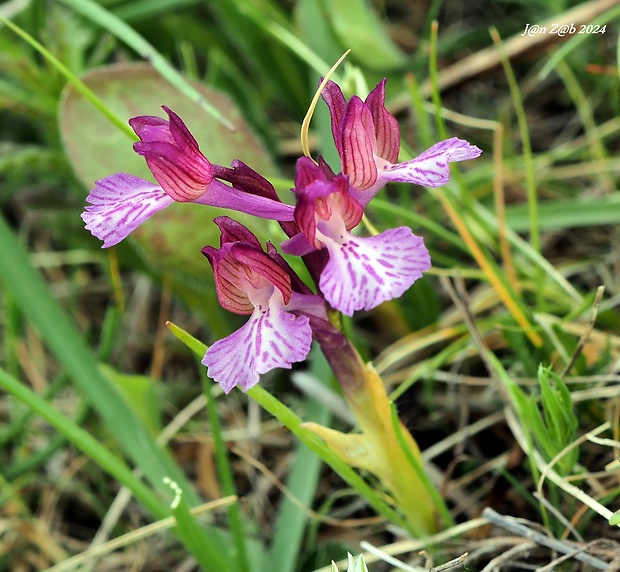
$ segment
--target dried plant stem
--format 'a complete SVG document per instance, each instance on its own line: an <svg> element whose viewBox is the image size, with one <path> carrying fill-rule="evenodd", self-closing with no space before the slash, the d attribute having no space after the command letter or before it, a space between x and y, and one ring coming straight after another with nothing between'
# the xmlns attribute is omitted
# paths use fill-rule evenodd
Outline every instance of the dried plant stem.
<svg viewBox="0 0 620 572"><path fill-rule="evenodd" d="M583 562L599 570L608 570L609 564L591 555L581 553L579 548L577 551L571 544L551 538L527 526L513 517L505 516L498 513L492 509L487 507L483 512L484 517L494 524L522 537L532 540L536 544L550 548L563 554L571 554L574 558Z"/></svg>

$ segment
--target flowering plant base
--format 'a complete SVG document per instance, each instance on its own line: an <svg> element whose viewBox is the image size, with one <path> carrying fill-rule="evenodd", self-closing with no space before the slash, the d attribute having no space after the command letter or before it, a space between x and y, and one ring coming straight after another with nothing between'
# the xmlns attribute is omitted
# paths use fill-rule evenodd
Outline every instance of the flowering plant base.
<svg viewBox="0 0 620 572"><path fill-rule="evenodd" d="M228 394L236 385L246 392L259 383L261 374L306 360L314 338L318 342L358 422L361 433L346 435L311 423L306 428L321 437L334 454L353 467L372 473L383 483L412 533L425 535L435 530L440 503L423 474L419 448L403 425L393 423L391 406L382 381L370 364L366 365L338 326L340 313L351 316L358 310L372 310L384 302L398 298L432 266L424 240L407 227L392 228L370 237L359 236L355 230L372 198L391 180L439 187L449 180L449 163L478 157L481 150L465 141L454 138L439 142L413 160L398 163L400 136L397 121L385 108L385 79L363 101L355 95L347 103L339 86L328 80L323 95L331 114L333 137L342 163L338 174L321 158L316 162L306 155L297 161L294 189L295 206L283 203L270 182L241 161L233 161L230 168L209 162L180 116L163 106L167 119L154 116L137 116L129 122L139 139L133 149L144 158L157 184L121 172L96 182L83 216L87 229L103 241L103 247L112 247L155 214L179 201L207 205L278 221L287 238L281 245L282 253L302 257L314 282L314 289L302 281L271 241L263 245L248 228L226 215L214 219L220 231L220 247L208 245L201 250L213 268L219 304L230 312L249 316L245 325L207 348L202 359L208 374Z"/></svg>

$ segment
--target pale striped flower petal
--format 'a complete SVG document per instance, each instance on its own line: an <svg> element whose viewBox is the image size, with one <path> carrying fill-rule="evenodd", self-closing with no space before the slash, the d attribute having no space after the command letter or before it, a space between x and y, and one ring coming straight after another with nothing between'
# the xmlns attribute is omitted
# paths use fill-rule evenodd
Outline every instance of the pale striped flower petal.
<svg viewBox="0 0 620 572"><path fill-rule="evenodd" d="M308 318L304 316L296 316L284 310L283 306L271 303L266 311L256 308L247 323L234 333L214 343L207 351L201 363L208 367L207 375L220 384L227 394L237 385L245 392L259 382L260 375L277 368L291 368L293 363L303 361L309 352L312 341L312 333Z"/></svg>
<svg viewBox="0 0 620 572"><path fill-rule="evenodd" d="M388 181L412 183L429 187L438 187L446 184L450 178L450 163L472 159L478 157L481 153L480 149L464 140L452 138L437 143L412 160L393 165L388 163L379 164L379 179L384 186Z"/></svg>
<svg viewBox="0 0 620 572"><path fill-rule="evenodd" d="M102 247L110 247L118 243L125 238L137 227L154 214L175 202L160 187L143 179L124 173L118 173L96 182L95 188L91 191L86 200L91 204L86 206L85 211L81 216L86 224L86 228L96 237L103 241Z"/></svg>
<svg viewBox="0 0 620 572"><path fill-rule="evenodd" d="M394 229L390 229L376 236L365 238L360 238L348 233L337 241L324 236L320 238L329 250L330 255L329 260L321 275L319 286L326 299L332 307L349 316L359 310L370 310L385 301L399 297L431 266L430 257L421 237L415 236L407 226Z"/></svg>

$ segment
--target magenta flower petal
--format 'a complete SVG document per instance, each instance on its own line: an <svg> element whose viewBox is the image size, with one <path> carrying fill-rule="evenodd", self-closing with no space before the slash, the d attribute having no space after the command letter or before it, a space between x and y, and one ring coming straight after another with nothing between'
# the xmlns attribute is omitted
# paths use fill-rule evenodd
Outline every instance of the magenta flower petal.
<svg viewBox="0 0 620 572"><path fill-rule="evenodd" d="M195 200L204 195L213 179L213 169L211 164L200 151L198 144L178 115L165 106L163 108L169 116L168 121L155 116L143 116L132 118L129 123L141 140L134 144L134 150L145 158L149 168L160 185L174 200L182 202Z"/></svg>
<svg viewBox="0 0 620 572"><path fill-rule="evenodd" d="M341 242L323 238L330 254L329 260L321 276L319 284L321 291L332 307L349 316L358 310L370 310L385 301L399 297L431 266L430 257L421 237L415 236L407 226L394 229L390 229L374 237L360 238L350 234Z"/></svg>
<svg viewBox="0 0 620 572"><path fill-rule="evenodd" d="M103 247L109 247L115 245L129 235L134 229L151 216L174 202L160 187L140 178L124 173L118 173L96 182L95 188L91 191L86 200L91 204L85 207L85 211L81 216L86 224L86 228L96 237L103 241Z"/></svg>
<svg viewBox="0 0 620 572"><path fill-rule="evenodd" d="M342 116L346 108L346 102L341 89L335 82L329 80L326 85L321 94L329 109L331 120L331 125L332 133L339 155L342 155L342 142L339 133Z"/></svg>
<svg viewBox="0 0 620 572"><path fill-rule="evenodd" d="M377 145L376 155L389 162L394 163L398 160L398 156L400 147L400 131L398 123L396 119L385 107L385 87L386 79L384 78L366 98L365 103L371 113L374 125Z"/></svg>
<svg viewBox="0 0 620 572"><path fill-rule="evenodd" d="M362 190L373 186L377 179L377 166L375 160L375 156L377 152L377 142L375 134L375 129L371 112L367 105L358 96L353 96L349 101L340 123L341 158L342 172L348 176L350 185L357 189Z"/></svg>
<svg viewBox="0 0 620 572"><path fill-rule="evenodd" d="M306 235L302 232L281 243L280 248L284 254L299 256L303 256L317 250L316 246L310 243Z"/></svg>
<svg viewBox="0 0 620 572"><path fill-rule="evenodd" d="M266 311L255 310L246 324L229 336L214 343L207 351L202 362L208 369L207 374L222 386L227 394L237 385L245 392L259 382L260 375L277 368L291 368L293 363L303 361L309 352L312 341L312 332L307 317L294 315L285 311L281 305L271 303Z"/></svg>
<svg viewBox="0 0 620 572"><path fill-rule="evenodd" d="M268 219L282 221L292 221L294 217L294 207L290 205L261 196L252 194L227 185L217 179L213 179L207 191L201 196L192 201L193 202L246 213L255 216Z"/></svg>
<svg viewBox="0 0 620 572"><path fill-rule="evenodd" d="M146 143L153 142L165 142L175 146L175 140L170 131L170 121L157 116L138 116L130 119L129 124L141 141Z"/></svg>
<svg viewBox="0 0 620 572"><path fill-rule="evenodd" d="M449 163L476 158L481 154L481 150L477 147L468 143L467 141L456 138L452 138L437 143L414 159L395 165L385 164L379 172L379 178L384 184L388 181L406 182L431 187L436 187L444 185L449 181L450 176Z"/></svg>

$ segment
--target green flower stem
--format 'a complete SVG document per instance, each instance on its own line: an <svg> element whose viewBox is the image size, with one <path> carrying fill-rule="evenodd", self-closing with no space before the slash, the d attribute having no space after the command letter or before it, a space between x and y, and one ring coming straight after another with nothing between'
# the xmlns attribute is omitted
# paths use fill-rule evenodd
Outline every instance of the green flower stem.
<svg viewBox="0 0 620 572"><path fill-rule="evenodd" d="M254 386L245 393L279 421L348 483L352 487L380 514L397 526L407 529L409 524L395 511L343 460L326 446L320 438L311 431L302 426L302 420L284 404L260 386ZM173 323L167 323L169 330L180 340L198 355L202 357L208 347Z"/></svg>

